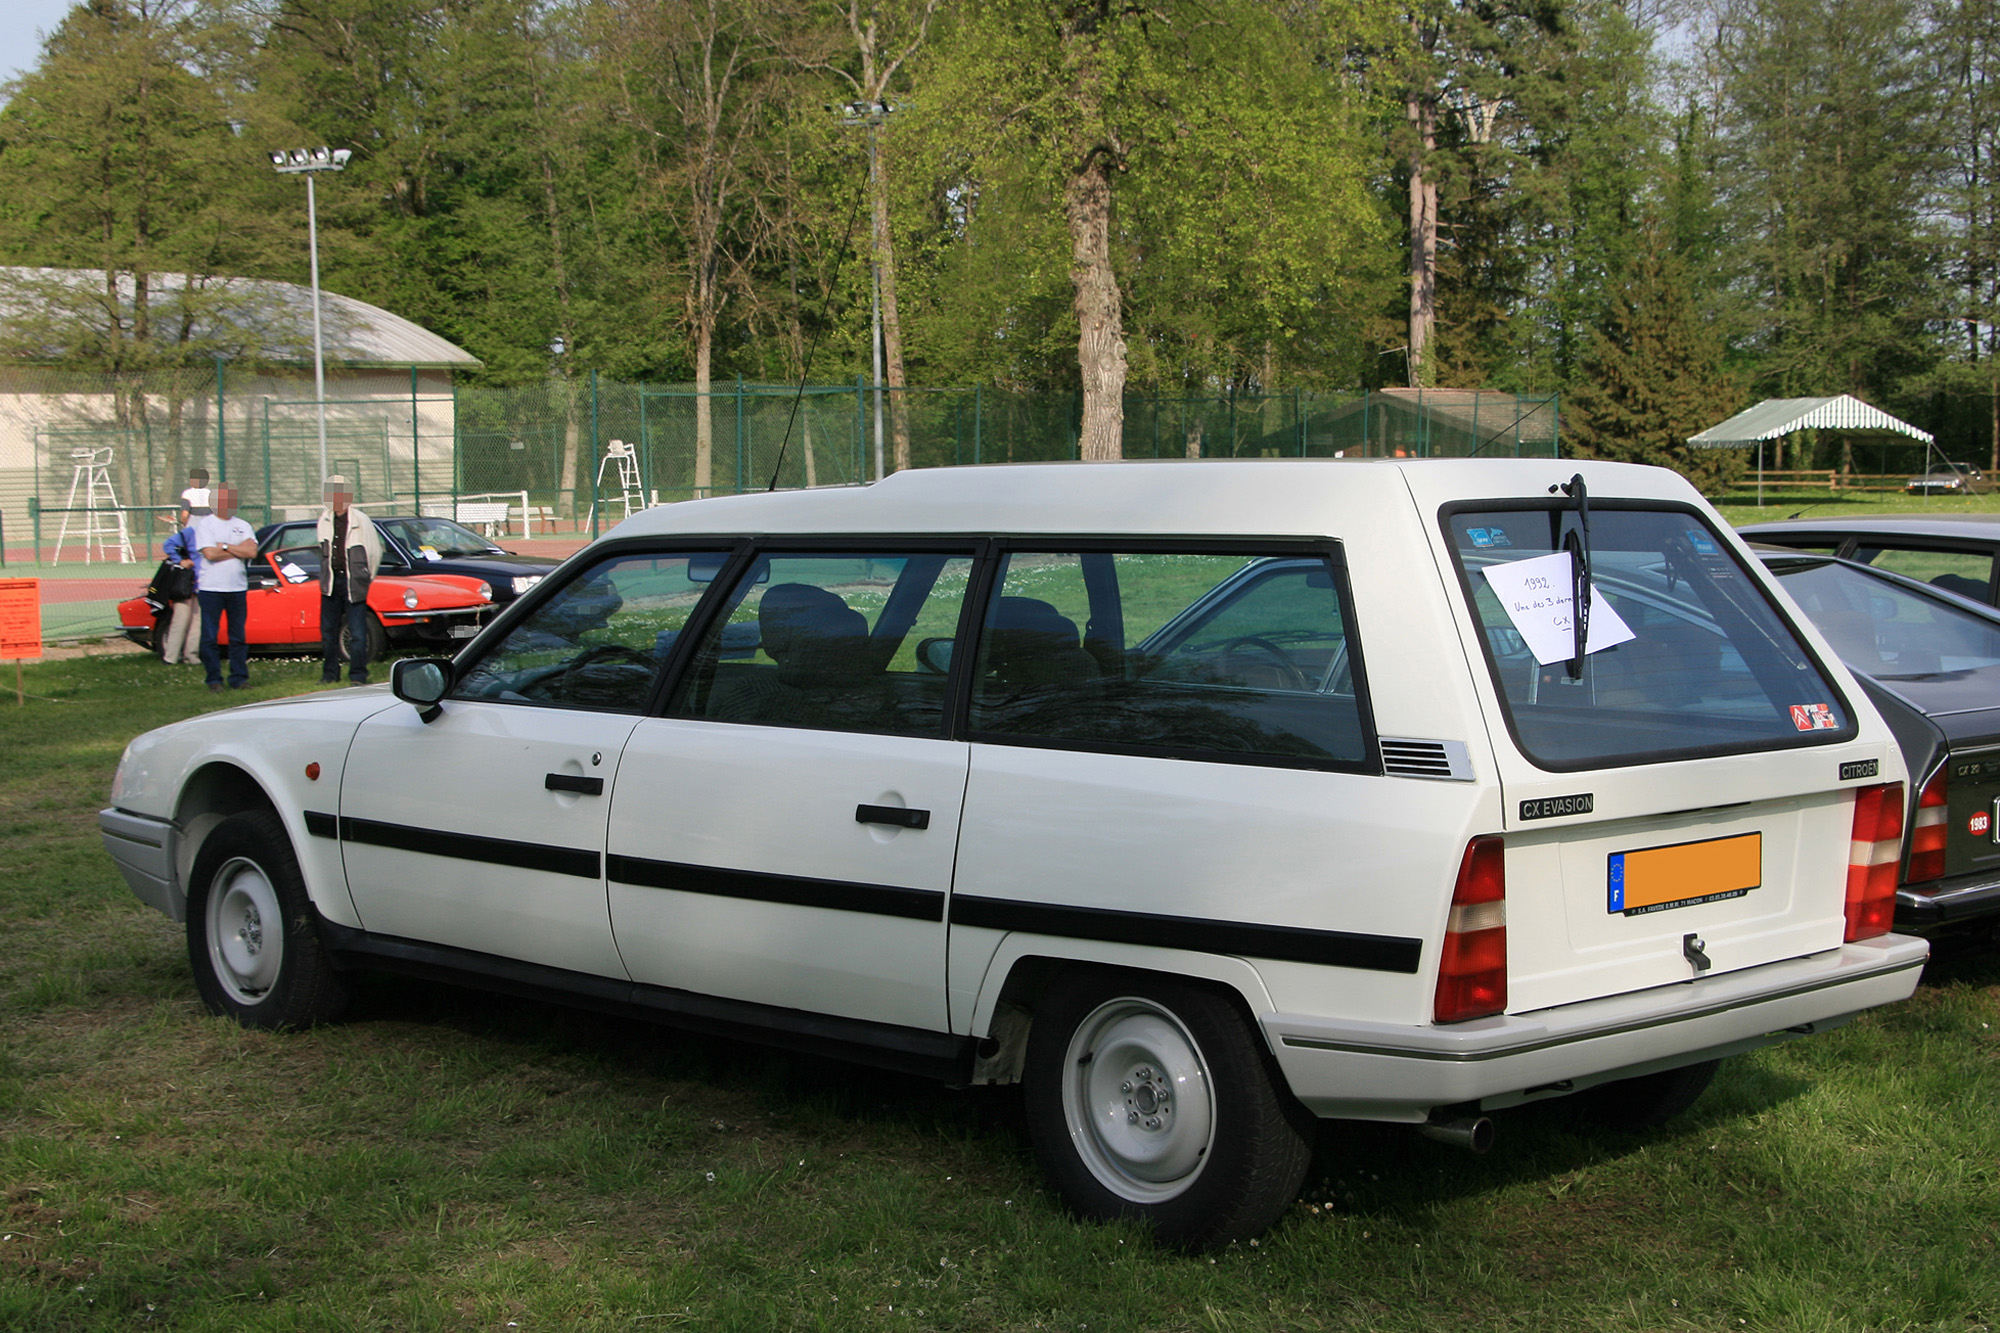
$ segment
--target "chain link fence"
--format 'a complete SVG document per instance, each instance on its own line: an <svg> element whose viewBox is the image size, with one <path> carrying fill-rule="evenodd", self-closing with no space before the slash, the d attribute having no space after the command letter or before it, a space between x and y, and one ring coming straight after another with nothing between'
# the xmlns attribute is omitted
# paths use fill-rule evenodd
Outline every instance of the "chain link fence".
<svg viewBox="0 0 2000 1333"><path fill-rule="evenodd" d="M877 389L864 380L806 387L727 381L702 394L689 384L621 384L582 374L514 387L455 386L444 372L345 369L331 374L323 406L300 375L217 363L215 367L119 377L41 370L0 371L0 568L52 578L117 580L135 593L177 519L178 497L196 468L238 490L240 511L255 525L318 513L321 475L341 473L371 513L419 512L470 517L511 538L589 537L645 506L716 494L860 484L897 468L1075 459L1082 403L1075 393L1011 393L982 387ZM1123 448L1127 457L1558 456L1557 400L1488 392L1393 390L1375 393L1127 397ZM105 632L115 627L114 605L78 584L63 613L49 601L45 633Z"/></svg>

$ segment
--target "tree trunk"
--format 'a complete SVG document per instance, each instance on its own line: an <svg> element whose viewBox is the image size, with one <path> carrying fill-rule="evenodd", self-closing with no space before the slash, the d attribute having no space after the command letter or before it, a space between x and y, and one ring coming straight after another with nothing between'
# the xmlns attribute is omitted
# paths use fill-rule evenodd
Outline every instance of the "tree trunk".
<svg viewBox="0 0 2000 1333"><path fill-rule="evenodd" d="M1079 362L1083 393L1082 419L1079 444L1081 459L1106 460L1122 458L1123 396L1127 372L1126 347L1122 332L1122 297L1110 257L1110 186L1108 157L1102 150L1091 150L1066 182L1065 203L1073 255L1074 308L1079 324Z"/></svg>
<svg viewBox="0 0 2000 1333"><path fill-rule="evenodd" d="M713 479L713 420L711 399L714 316L706 275L697 269L696 312L693 331L695 336L695 425L694 498L704 498L711 494Z"/></svg>
<svg viewBox="0 0 2000 1333"><path fill-rule="evenodd" d="M1435 148L1435 103L1430 96L1415 92L1406 100L1406 114L1418 133L1409 160L1410 293L1408 347L1408 386L1421 388L1432 382L1429 349L1436 319L1436 274L1438 207L1437 182L1427 171L1429 153Z"/></svg>
<svg viewBox="0 0 2000 1333"><path fill-rule="evenodd" d="M893 469L902 471L911 467L911 446L903 349L896 291L896 273L885 176L876 162L871 181L873 250L880 278L881 313L886 382L889 390L890 425L893 442ZM871 132L879 134L879 127Z"/></svg>

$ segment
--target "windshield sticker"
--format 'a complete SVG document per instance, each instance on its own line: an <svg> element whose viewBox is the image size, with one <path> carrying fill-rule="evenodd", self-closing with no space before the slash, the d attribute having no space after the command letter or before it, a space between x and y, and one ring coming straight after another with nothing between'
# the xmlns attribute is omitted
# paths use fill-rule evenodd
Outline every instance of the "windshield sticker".
<svg viewBox="0 0 2000 1333"><path fill-rule="evenodd" d="M431 561L436 561L442 558L434 546L424 545L418 548L420 553L424 559Z"/></svg>
<svg viewBox="0 0 2000 1333"><path fill-rule="evenodd" d="M1840 723L1833 715L1829 704L1823 703L1790 705L1790 714L1795 727L1801 732L1825 729L1837 729Z"/></svg>
<svg viewBox="0 0 2000 1333"><path fill-rule="evenodd" d="M1487 567L1482 571L1508 617L1528 645L1540 666L1571 660L1575 651L1574 599L1571 555L1565 550L1549 555ZM1592 595L1585 655L1596 653L1637 637L1602 595Z"/></svg>
<svg viewBox="0 0 2000 1333"><path fill-rule="evenodd" d="M1498 547L1512 547L1512 542L1503 529L1496 527L1474 527L1466 529L1467 536L1475 547L1483 549Z"/></svg>
<svg viewBox="0 0 2000 1333"><path fill-rule="evenodd" d="M1700 529L1688 529L1685 534L1691 547L1700 556L1714 556L1719 554L1719 549L1708 533Z"/></svg>

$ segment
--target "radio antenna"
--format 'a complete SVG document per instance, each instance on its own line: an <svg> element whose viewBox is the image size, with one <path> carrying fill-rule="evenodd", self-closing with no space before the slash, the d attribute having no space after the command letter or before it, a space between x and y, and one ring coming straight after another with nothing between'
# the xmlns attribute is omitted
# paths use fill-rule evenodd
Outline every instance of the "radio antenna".
<svg viewBox="0 0 2000 1333"><path fill-rule="evenodd" d="M810 369L820 336L824 329L834 287L833 281L844 264L851 247L851 239L866 186L866 179L857 189L840 250L825 286L820 322L814 331L803 361L801 379L795 394L781 446L767 489L767 493L775 490L806 386L809 380Z"/></svg>

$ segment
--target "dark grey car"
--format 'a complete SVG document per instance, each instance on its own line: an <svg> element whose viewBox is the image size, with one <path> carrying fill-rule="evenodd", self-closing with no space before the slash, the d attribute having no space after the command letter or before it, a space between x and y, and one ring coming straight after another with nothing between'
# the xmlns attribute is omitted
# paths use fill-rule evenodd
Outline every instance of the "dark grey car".
<svg viewBox="0 0 2000 1333"><path fill-rule="evenodd" d="M1970 514L1957 516L1835 517L1820 519L1804 518L1744 526L1738 530L1747 541L1843 557L1879 569L1885 569L1988 605L2000 604L2000 582L1996 582L1996 555L2000 555L2000 514Z"/></svg>
<svg viewBox="0 0 2000 1333"><path fill-rule="evenodd" d="M1903 751L1915 787L1907 812L1895 919L1899 930L2000 924L2000 613L1978 607L1910 578L1842 559L1766 551L1762 558L1862 684L1885 718Z"/></svg>

